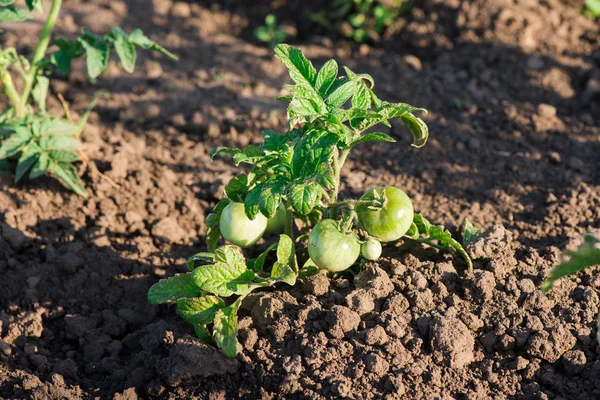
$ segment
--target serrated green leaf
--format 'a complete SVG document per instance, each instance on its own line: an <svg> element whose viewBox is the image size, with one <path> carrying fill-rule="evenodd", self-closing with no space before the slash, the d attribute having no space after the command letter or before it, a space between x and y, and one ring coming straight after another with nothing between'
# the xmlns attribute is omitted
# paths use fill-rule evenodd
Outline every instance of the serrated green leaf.
<svg viewBox="0 0 600 400"><path fill-rule="evenodd" d="M91 79L95 79L103 73L107 69L110 52L108 44L102 39L93 35L88 33L78 39L79 42L83 47L85 49L87 61L87 69L88 75Z"/></svg>
<svg viewBox="0 0 600 400"><path fill-rule="evenodd" d="M128 42L138 47L148 50L155 51L168 57L175 60L178 60L178 57L154 41L153 41L144 35L143 31L139 29L135 29L133 32L128 35Z"/></svg>
<svg viewBox="0 0 600 400"><path fill-rule="evenodd" d="M195 284L191 273L173 275L173 277L161 280L152 286L149 290L147 295L149 303L156 304L174 302L182 298L191 298L202 294L201 289Z"/></svg>
<svg viewBox="0 0 600 400"><path fill-rule="evenodd" d="M552 270L549 277L544 282L541 288L543 292L547 292L558 279L575 273L586 268L591 267L596 265L600 265L600 240L592 234L585 235L583 244L576 251L567 251L566 254L569 258Z"/></svg>
<svg viewBox="0 0 600 400"><path fill-rule="evenodd" d="M222 146L214 148L209 152L210 159L214 158L217 154L222 153L228 154L231 155L235 155L241 152L241 150L227 147L223 147Z"/></svg>
<svg viewBox="0 0 600 400"><path fill-rule="evenodd" d="M263 184L257 184L254 188L250 190L246 196L244 203L245 211L247 217L252 221L257 216L260 211L260 198L263 187Z"/></svg>
<svg viewBox="0 0 600 400"><path fill-rule="evenodd" d="M463 245L467 246L468 245L478 239L482 235L482 231L474 226L473 227L472 223L467 219L466 218L463 227Z"/></svg>
<svg viewBox="0 0 600 400"><path fill-rule="evenodd" d="M239 299L229 306L221 309L216 313L213 329L213 337L216 344L223 352L225 356L232 358L236 356L237 352L237 335L238 329L237 320L238 322L237 312L242 299Z"/></svg>
<svg viewBox="0 0 600 400"><path fill-rule="evenodd" d="M271 279L287 283L292 286L296 284L297 274L296 272L298 268L296 260L294 244L291 238L284 234L281 234L277 250L277 261L273 266L271 273Z"/></svg>
<svg viewBox="0 0 600 400"><path fill-rule="evenodd" d="M281 60L288 69L290 75L293 81L299 84L304 84L314 88L317 72L312 64L303 54L300 50L286 44L279 44L274 49L276 57Z"/></svg>
<svg viewBox="0 0 600 400"><path fill-rule="evenodd" d="M335 60L331 59L324 64L319 71L316 78L315 88L322 97L325 97L330 88L335 81L337 77L338 71L338 65Z"/></svg>
<svg viewBox="0 0 600 400"><path fill-rule="evenodd" d="M247 269L243 255L234 246L228 245L222 247L215 252L215 263L211 265L202 266L195 269L192 274L194 280L197 286L206 291L217 295L227 297L236 294L241 295L246 294L249 290L248 285L254 277L253 271Z"/></svg>
<svg viewBox="0 0 600 400"><path fill-rule="evenodd" d="M407 113L402 116L401 119L404 124L410 131L413 135L414 139L412 146L418 148L424 146L428 139L428 128L425 122L421 119L415 116L411 113Z"/></svg>
<svg viewBox="0 0 600 400"><path fill-rule="evenodd" d="M15 155L24 147L30 142L33 137L31 131L24 129L17 129L17 131L6 139L1 142L0 151L0 159L3 159L11 157Z"/></svg>
<svg viewBox="0 0 600 400"><path fill-rule="evenodd" d="M78 154L74 152L66 150L55 150L50 153L50 158L53 160L61 162L75 162L80 160L80 158Z"/></svg>
<svg viewBox="0 0 600 400"><path fill-rule="evenodd" d="M213 212L206 217L207 231L206 237L207 247L210 252L214 252L216 248L221 235L220 230L220 221L221 215L225 207L230 204L231 200L224 198L218 202Z"/></svg>
<svg viewBox="0 0 600 400"><path fill-rule="evenodd" d="M19 182L37 161L40 156L39 148L36 144L35 146L31 146L28 150L22 153L18 161L15 174L15 182Z"/></svg>
<svg viewBox="0 0 600 400"><path fill-rule="evenodd" d="M225 191L228 198L235 202L243 202L248 192L248 177L244 174L240 174L230 180L225 187Z"/></svg>
<svg viewBox="0 0 600 400"><path fill-rule="evenodd" d="M331 167L327 167L324 171L323 173L317 175L316 177L317 181L319 184L327 189L332 190L335 186L335 176Z"/></svg>
<svg viewBox="0 0 600 400"><path fill-rule="evenodd" d="M320 272L320 268L314 263L312 259L309 258L305 263L299 273L299 278L301 279L305 279L311 276L313 276L319 273Z"/></svg>
<svg viewBox="0 0 600 400"><path fill-rule="evenodd" d="M113 28L114 43L115 49L123 67L126 72L130 73L134 73L137 57L137 53L134 44L130 42L126 34L119 28Z"/></svg>
<svg viewBox="0 0 600 400"><path fill-rule="evenodd" d="M276 211L279 206L281 200L281 196L283 193L285 188L285 184L281 181L275 180L266 183L262 185L262 189L259 196L258 202L259 208L261 213L268 218L273 217L276 213Z"/></svg>
<svg viewBox="0 0 600 400"><path fill-rule="evenodd" d="M302 182L293 186L290 191L290 198L294 211L302 215L308 215L320 202L322 195L322 190L320 185L316 182Z"/></svg>
<svg viewBox="0 0 600 400"><path fill-rule="evenodd" d="M88 195L84 185L79 176L76 169L72 164L60 162L51 162L50 165L49 170L53 172L64 184L77 194L87 199Z"/></svg>
<svg viewBox="0 0 600 400"><path fill-rule="evenodd" d="M82 145L80 141L72 137L65 136L53 135L48 140L43 148L49 150L57 150L72 151L80 149Z"/></svg>
<svg viewBox="0 0 600 400"><path fill-rule="evenodd" d="M206 325L200 325L196 324L195 326L194 324L194 330L197 337L205 343L210 345L214 345L215 343Z"/></svg>
<svg viewBox="0 0 600 400"><path fill-rule="evenodd" d="M417 226L413 221L411 224L411 225L408 230L404 236L411 239L416 240L418 240L420 235L419 232L419 230Z"/></svg>
<svg viewBox="0 0 600 400"><path fill-rule="evenodd" d="M46 174L50 166L50 162L51 162L49 154L46 152L42 152L36 161L31 170L29 177L31 179L35 179Z"/></svg>
<svg viewBox="0 0 600 400"><path fill-rule="evenodd" d="M59 50L51 55L50 58L51 63L55 66L58 73L62 75L66 75L70 72L72 60L76 58L80 55L80 52L83 52L82 47L80 43L76 41L72 41L62 38L60 38L55 41L55 45L59 46Z"/></svg>
<svg viewBox="0 0 600 400"><path fill-rule="evenodd" d="M352 80L345 83L338 88L330 94L329 94L325 100L326 104L332 109L338 108L342 106L356 94L359 85L357 81Z"/></svg>
<svg viewBox="0 0 600 400"><path fill-rule="evenodd" d="M32 19L32 15L22 9L11 6L0 8L0 23L19 22L27 20Z"/></svg>
<svg viewBox="0 0 600 400"><path fill-rule="evenodd" d="M396 140L390 136L384 133L378 132L373 132L364 135L359 138L351 143L350 147L356 146L356 145L364 142L371 141L389 142L391 143L396 142Z"/></svg>
<svg viewBox="0 0 600 400"><path fill-rule="evenodd" d="M369 90L365 84L361 82L358 85L357 89L355 93L352 97L352 108L357 109L371 110L371 98Z"/></svg>
<svg viewBox="0 0 600 400"><path fill-rule="evenodd" d="M186 262L186 265L189 270L192 271L197 267L197 263L201 262L204 263L214 263L215 259L215 257L214 253L199 252L190 257Z"/></svg>
<svg viewBox="0 0 600 400"><path fill-rule="evenodd" d="M263 151L257 147L253 145L249 145L240 152L234 154L233 158L235 165L239 165L241 163L255 164L258 161L264 158Z"/></svg>
<svg viewBox="0 0 600 400"><path fill-rule="evenodd" d="M222 299L216 296L206 295L201 297L187 298L181 298L177 300L177 309L181 318L188 323L200 325L205 325L213 322L217 311L226 306Z"/></svg>
<svg viewBox="0 0 600 400"><path fill-rule="evenodd" d="M49 82L50 82L48 78L43 76L37 76L35 84L31 93L33 99L40 109L42 113L46 113L46 102L47 94L49 87Z"/></svg>
<svg viewBox="0 0 600 400"><path fill-rule="evenodd" d="M263 139L263 143L262 148L265 150L277 152L284 150L287 146L287 144L290 139L290 135L286 134L280 134L273 130L264 130L260 133L262 133Z"/></svg>
<svg viewBox="0 0 600 400"><path fill-rule="evenodd" d="M312 129L301 139L295 147L292 162L292 177L302 179L316 175L324 171L330 161L334 151L338 140L337 134L319 129Z"/></svg>

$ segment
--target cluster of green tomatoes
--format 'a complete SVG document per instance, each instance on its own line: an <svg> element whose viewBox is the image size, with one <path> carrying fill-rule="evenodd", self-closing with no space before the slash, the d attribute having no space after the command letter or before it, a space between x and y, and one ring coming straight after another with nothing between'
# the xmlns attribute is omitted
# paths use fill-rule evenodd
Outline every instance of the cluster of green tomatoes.
<svg viewBox="0 0 600 400"><path fill-rule="evenodd" d="M346 202L353 210L355 217L350 224L332 219L323 219L314 226L308 237L308 252L311 259L318 267L333 272L345 271L356 262L361 254L366 260L376 260L381 256L382 250L381 242L390 242L398 240L407 233L413 221L414 211L411 201L405 192L393 186L372 189L366 193L356 202ZM275 215L269 219L259 212L254 219L249 219L245 212L244 204L234 202L226 206L222 213L219 225L222 236L228 241L241 247L253 246L265 233L281 232L286 222L286 210L283 204L279 206ZM365 233L366 239L362 241L354 229L357 227ZM380 200L380 206L369 205Z"/></svg>

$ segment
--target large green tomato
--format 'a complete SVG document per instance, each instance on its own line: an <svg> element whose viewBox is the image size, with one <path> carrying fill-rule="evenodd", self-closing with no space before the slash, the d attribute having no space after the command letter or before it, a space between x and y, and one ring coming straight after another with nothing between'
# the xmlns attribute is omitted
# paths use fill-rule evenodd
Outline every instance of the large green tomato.
<svg viewBox="0 0 600 400"><path fill-rule="evenodd" d="M382 208L378 210L374 210L370 209L366 206L358 206L357 210L359 221L368 233L383 242L388 242L400 239L409 229L413 221L414 211L411 201L404 191L391 186L383 188L375 188L370 190L361 197L361 200L374 200L379 196L385 195L385 201Z"/></svg>
<svg viewBox="0 0 600 400"><path fill-rule="evenodd" d="M368 260L377 260L381 256L382 252L382 247L381 243L377 240L373 238L369 238L368 240L361 245L361 253L364 258Z"/></svg>
<svg viewBox="0 0 600 400"><path fill-rule="evenodd" d="M267 226L267 218L259 212L252 221L246 216L245 211L244 204L240 203L231 203L225 207L221 215L220 222L220 229L221 233L226 240L241 247L247 247L256 243L262 236Z"/></svg>
<svg viewBox="0 0 600 400"><path fill-rule="evenodd" d="M316 224L309 236L308 245L309 256L315 264L321 268L334 272L342 271L350 267L359 257L361 248L358 237L355 233L344 234L338 229L336 221L329 219L325 219Z"/></svg>
<svg viewBox="0 0 600 400"><path fill-rule="evenodd" d="M265 233L277 233L282 231L285 225L286 221L286 209L282 202L278 207L276 213L273 217L268 218L267 225Z"/></svg>

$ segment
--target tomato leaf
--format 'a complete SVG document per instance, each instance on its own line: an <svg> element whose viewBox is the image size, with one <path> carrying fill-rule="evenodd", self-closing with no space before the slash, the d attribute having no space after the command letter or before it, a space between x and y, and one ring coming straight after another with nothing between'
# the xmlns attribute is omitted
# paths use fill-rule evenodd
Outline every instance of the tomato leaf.
<svg viewBox="0 0 600 400"><path fill-rule="evenodd" d="M215 252L215 263L210 265L202 266L195 269L192 274L195 284L203 290L221 296L230 296L234 294L242 295L248 293L249 289L248 285L254 277L253 271L247 269L243 255L233 245L227 245L222 247Z"/></svg>
<svg viewBox="0 0 600 400"><path fill-rule="evenodd" d="M127 38L128 42L138 47L148 50L154 51L164 55L174 60L178 60L178 57L154 41L153 41L144 35L143 31L139 29L135 29L134 31L129 34Z"/></svg>
<svg viewBox="0 0 600 400"><path fill-rule="evenodd" d="M320 202L322 195L322 190L320 185L316 182L303 182L298 184L293 185L290 191L290 199L294 210L300 214L305 215L309 214Z"/></svg>
<svg viewBox="0 0 600 400"><path fill-rule="evenodd" d="M206 239L207 247L210 252L214 252L217 246L217 244L221 236L220 227L220 221L221 215L225 207L230 203L230 199L224 198L218 202L213 211L213 213L209 214L206 219L207 228Z"/></svg>
<svg viewBox="0 0 600 400"><path fill-rule="evenodd" d="M33 179L37 178L46 174L50 166L51 159L47 152L42 152L36 162L33 166L30 173L29 178Z"/></svg>
<svg viewBox="0 0 600 400"><path fill-rule="evenodd" d="M188 259L186 263L187 268L191 271L193 271L197 266L196 264L200 262L205 263L212 263L215 261L215 257L214 253L212 253L201 252L195 254L189 258Z"/></svg>
<svg viewBox="0 0 600 400"><path fill-rule="evenodd" d="M325 171L325 168L330 161L334 151L337 140L337 134L320 129L312 129L301 139L295 147L292 162L292 177L302 179L314 176Z"/></svg>
<svg viewBox="0 0 600 400"><path fill-rule="evenodd" d="M10 6L0 8L0 23L17 22L28 20L33 18L29 13L22 9Z"/></svg>
<svg viewBox="0 0 600 400"><path fill-rule="evenodd" d="M83 197L87 199L88 195L84 185L79 176L76 169L72 164L61 162L51 162L49 168L64 184L76 193Z"/></svg>
<svg viewBox="0 0 600 400"><path fill-rule="evenodd" d="M324 64L319 71L316 78L315 88L323 98L326 95L331 86L335 81L337 77L338 71L338 65L335 60L331 59Z"/></svg>
<svg viewBox="0 0 600 400"><path fill-rule="evenodd" d="M116 52L120 60L123 67L126 72L130 73L134 72L137 56L135 45L128 40L128 35L119 28L113 28L112 32L114 37L114 44Z"/></svg>
<svg viewBox="0 0 600 400"><path fill-rule="evenodd" d="M17 126L15 133L6 139L1 142L0 151L0 159L3 159L11 157L15 155L24 147L30 142L33 137L31 131L18 127Z"/></svg>
<svg viewBox="0 0 600 400"><path fill-rule="evenodd" d="M15 182L19 182L37 161L40 156L40 150L37 145L33 145L26 151L22 152L18 162L15 174Z"/></svg>
<svg viewBox="0 0 600 400"><path fill-rule="evenodd" d="M467 246L468 245L478 239L482 235L482 231L474 226L472 224L468 219L465 219L463 227L463 245Z"/></svg>
<svg viewBox="0 0 600 400"><path fill-rule="evenodd" d="M396 140L390 136L384 133L378 132L371 132L373 133L368 133L362 136L351 143L350 146L353 147L357 145L358 144L363 143L369 141L374 141L387 142L391 143L396 142Z"/></svg>
<svg viewBox="0 0 600 400"><path fill-rule="evenodd" d="M300 50L286 44L280 44L275 47L275 56L281 60L288 69L290 75L293 81L298 84L304 84L314 88L317 73L313 65L303 54Z"/></svg>
<svg viewBox="0 0 600 400"><path fill-rule="evenodd" d="M217 311L226 306L222 299L216 296L206 295L202 297L186 298L181 298L177 300L177 310L182 319L189 323L194 324L205 325L213 322Z"/></svg>
<svg viewBox="0 0 600 400"><path fill-rule="evenodd" d="M85 49L87 61L87 69L88 75L91 79L95 79L103 73L107 69L110 52L110 50L106 42L100 38L90 33L85 34L77 40L83 47Z"/></svg>
<svg viewBox="0 0 600 400"><path fill-rule="evenodd" d="M600 240L592 234L585 235L583 244L576 251L567 251L566 254L569 258L568 260L564 261L554 269L551 272L549 277L544 282L541 288L543 292L547 292L557 280L565 276L573 274L588 267L600 265Z"/></svg>
<svg viewBox="0 0 600 400"><path fill-rule="evenodd" d="M238 340L237 342L238 323L237 312L241 302L241 298L229 306L218 310L215 316L213 330L213 337L216 344L223 352L225 356L232 358L236 356Z"/></svg>
<svg viewBox="0 0 600 400"><path fill-rule="evenodd" d="M354 96L357 91L358 87L358 82L354 80L350 80L343 84L330 94L329 94L325 100L326 104L332 109L338 108L342 106L349 100Z"/></svg>
<svg viewBox="0 0 600 400"><path fill-rule="evenodd" d="M173 277L161 280L151 287L148 292L148 301L152 304L168 303L176 301L181 298L191 298L202 294L201 289L195 284L191 273L174 275Z"/></svg>
<svg viewBox="0 0 600 400"><path fill-rule="evenodd" d="M235 202L243 202L248 192L248 177L244 174L240 174L235 177L228 182L225 188L225 191L228 198Z"/></svg>
<svg viewBox="0 0 600 400"><path fill-rule="evenodd" d="M207 327L204 325L195 324L194 326L194 330L197 337L205 343L210 345L214 345L215 344L214 340Z"/></svg>
<svg viewBox="0 0 600 400"><path fill-rule="evenodd" d="M47 94L49 87L49 82L50 82L48 78L43 76L37 76L36 78L35 85L32 90L31 95L37 105L42 113L46 113L46 100Z"/></svg>
<svg viewBox="0 0 600 400"><path fill-rule="evenodd" d="M258 273L262 272L266 259L270 252L276 249L278 245L276 244L272 244L263 252L255 259L248 260L248 266L254 271Z"/></svg>
<svg viewBox="0 0 600 400"><path fill-rule="evenodd" d="M411 113L406 114L402 115L401 120L414 136L414 141L412 146L418 148L424 146L428 139L429 134L428 132L428 128L425 122Z"/></svg>
<svg viewBox="0 0 600 400"><path fill-rule="evenodd" d="M271 273L271 279L278 281L284 282L292 286L296 284L297 275L296 271L298 270L295 253L294 243L290 237L284 234L283 233L280 237L279 243L277 247L277 261L273 266Z"/></svg>

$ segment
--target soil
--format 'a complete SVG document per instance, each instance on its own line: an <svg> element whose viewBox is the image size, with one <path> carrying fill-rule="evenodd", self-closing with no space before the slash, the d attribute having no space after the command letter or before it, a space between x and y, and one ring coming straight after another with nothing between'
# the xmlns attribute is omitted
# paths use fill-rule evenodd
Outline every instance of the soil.
<svg viewBox="0 0 600 400"><path fill-rule="evenodd" d="M531 0L423 0L376 45L359 45L314 35L299 22L296 42L319 65L332 56L355 70L372 74L380 97L429 108L430 141L422 150L409 147L410 135L398 124L390 128L398 144L364 145L347 164L343 179L345 196L358 196L372 186L395 185L409 193L418 212L456 232L466 217L488 232L468 249L477 257L475 272L466 272L461 261L411 242L385 247L382 260L367 265L353 280L313 277L295 290L260 293L245 301L240 319L241 353L232 361L193 337L192 328L178 319L172 307L148 305L146 290L160 279L185 270L185 258L204 249L205 218L235 171L228 161L210 161L208 151L216 145L239 146L260 142L260 129L285 129L285 107L274 100L289 77L270 51L253 41L251 31L270 10L288 24L299 14L296 2L195 2L98 0L93 2L67 2L57 32L72 38L83 25L99 33L117 24L128 30L138 27L180 56L180 63L141 53L135 74L125 74L112 61L107 76L90 85L79 63L68 80L54 80L51 91L65 95L75 117L82 114L98 87L112 94L101 100L82 139L93 163L81 171L91 196L87 201L69 192L50 177L12 186L4 173L0 183L0 398L62 399L67 398L135 399L141 398L279 398L600 399L600 352L595 321L599 308L600 271L596 268L562 280L545 296L538 287L560 259L562 250L576 246L582 233L600 229L600 79L599 24L579 13L579 2ZM2 44L30 52L41 24L38 20L7 27ZM60 104L52 99L51 109L60 113Z"/></svg>

